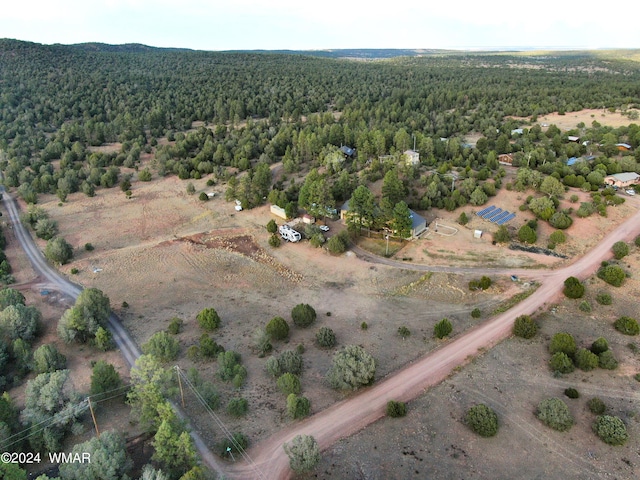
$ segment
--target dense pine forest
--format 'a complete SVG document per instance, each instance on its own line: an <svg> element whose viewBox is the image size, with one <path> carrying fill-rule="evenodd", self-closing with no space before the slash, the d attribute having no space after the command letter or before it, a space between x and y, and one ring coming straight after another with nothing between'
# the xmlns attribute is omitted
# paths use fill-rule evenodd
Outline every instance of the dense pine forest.
<svg viewBox="0 0 640 480"><path fill-rule="evenodd" d="M442 174L454 168L467 177L470 171L480 172L480 180L493 176L498 169L497 154L514 152L516 166L523 161L532 168L587 153L586 145L566 143L566 133L552 127L544 132L534 123L538 115L556 111L562 113L591 108L628 112L631 119L640 103L639 65L628 54L579 52L519 54L429 52L425 55L361 61L297 54L186 51L136 46L108 46L97 44L48 46L6 39L0 41L0 163L6 187L17 187L24 200L35 204L39 193L57 193L63 202L67 194L80 190L92 196L97 188L115 186L121 181L120 167L137 167L143 152L154 154L151 168L162 176L174 173L184 179L211 175L227 180L236 171L259 171L259 165L283 161L286 173L301 172L324 165L333 202L347 200L358 184L380 178L390 169L379 158L396 155L415 146L427 176L418 170L402 172L407 203L415 208L450 207L467 203L474 188L459 192L454 204L445 202L454 192L446 190L446 183L436 186L441 194L426 196L418 187L440 182L428 174L431 168ZM625 141L635 148L640 140L637 126L614 130L595 123L573 133L601 146L606 171L635 170L638 164L632 156L626 164L608 165L606 159L616 153L615 142ZM230 196L241 197L247 207L260 202L266 185L249 195L234 179ZM298 188L291 188L270 200L282 204L298 201ZM89 147L120 142L120 151L111 154L92 152ZM342 145L356 149L353 157L345 160L336 153ZM464 137L472 132L481 137L472 145ZM511 131L524 126L524 133L514 138ZM139 172L142 180L149 178L149 168ZM561 170L558 176L580 173Z"/></svg>

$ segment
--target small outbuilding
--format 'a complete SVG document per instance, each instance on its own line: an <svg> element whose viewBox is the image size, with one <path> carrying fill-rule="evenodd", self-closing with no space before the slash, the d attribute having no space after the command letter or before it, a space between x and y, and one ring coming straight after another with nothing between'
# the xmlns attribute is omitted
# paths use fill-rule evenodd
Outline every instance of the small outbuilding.
<svg viewBox="0 0 640 480"><path fill-rule="evenodd" d="M275 215L286 220L287 216L284 208L282 208L276 205L271 205L270 208L270 212Z"/></svg>

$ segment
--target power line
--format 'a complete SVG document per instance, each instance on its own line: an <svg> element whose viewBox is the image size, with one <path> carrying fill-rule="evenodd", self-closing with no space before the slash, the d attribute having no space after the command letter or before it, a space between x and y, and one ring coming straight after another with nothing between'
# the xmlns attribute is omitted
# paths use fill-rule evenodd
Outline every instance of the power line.
<svg viewBox="0 0 640 480"><path fill-rule="evenodd" d="M214 412L187 376L183 372L176 364L175 368L179 375L184 379L185 383L193 393L198 401L200 402L207 412L210 415L226 437L241 455L249 464L254 470L260 479L267 479L246 451L235 439L230 431L219 417Z"/></svg>

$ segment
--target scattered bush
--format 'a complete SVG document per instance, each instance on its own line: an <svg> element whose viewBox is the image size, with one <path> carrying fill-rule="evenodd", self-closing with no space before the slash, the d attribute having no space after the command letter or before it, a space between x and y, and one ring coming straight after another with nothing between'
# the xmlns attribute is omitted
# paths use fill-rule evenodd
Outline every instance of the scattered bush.
<svg viewBox="0 0 640 480"><path fill-rule="evenodd" d="M618 362L615 358L611 350L607 350L598 354L598 363L599 367L604 369L613 370L618 367Z"/></svg>
<svg viewBox="0 0 640 480"><path fill-rule="evenodd" d="M58 351L54 345L50 344L43 344L34 351L33 356L34 371L38 374L47 373L51 373L57 370L63 370L66 366L66 357Z"/></svg>
<svg viewBox="0 0 640 480"><path fill-rule="evenodd" d="M291 393L287 398L287 415L292 419L299 419L307 417L310 413L310 402L308 398Z"/></svg>
<svg viewBox="0 0 640 480"><path fill-rule="evenodd" d="M606 405L601 399L597 397L593 397L587 402L587 406L591 412L597 415L602 415L606 410Z"/></svg>
<svg viewBox="0 0 640 480"><path fill-rule="evenodd" d="M217 358L219 354L225 351L224 347L218 344L206 333L201 335L198 346L199 352L200 357L207 359L213 359Z"/></svg>
<svg viewBox="0 0 640 480"><path fill-rule="evenodd" d="M560 332L555 334L552 338L549 346L549 350L552 355L558 352L562 352L571 357L575 354L577 348L574 337L568 333L564 332Z"/></svg>
<svg viewBox="0 0 640 480"><path fill-rule="evenodd" d="M568 398L575 399L579 398L579 392L574 388L568 388L564 390L564 393Z"/></svg>
<svg viewBox="0 0 640 480"><path fill-rule="evenodd" d="M634 243L636 246L640 247L640 235L635 238Z"/></svg>
<svg viewBox="0 0 640 480"><path fill-rule="evenodd" d="M201 192L198 197L199 200L203 202L209 201L209 197L208 196L205 192ZM194 192L186 192L189 193L195 193L195 189L194 188Z"/></svg>
<svg viewBox="0 0 640 480"><path fill-rule="evenodd" d="M286 350L276 357L270 357L266 363L266 369L273 377L278 377L285 373L291 373L297 375L301 374L303 363L301 355L299 353L292 350Z"/></svg>
<svg viewBox="0 0 640 480"><path fill-rule="evenodd" d="M470 408L465 415L465 423L476 433L484 437L491 437L496 435L498 430L498 418L496 413L489 407L483 404L479 404Z"/></svg>
<svg viewBox="0 0 640 480"><path fill-rule="evenodd" d="M404 339L410 336L411 332L410 331L406 326L402 326L398 328L398 335Z"/></svg>
<svg viewBox="0 0 640 480"><path fill-rule="evenodd" d="M303 473L313 470L320 461L320 452L319 447L314 437L307 435L298 435L289 443L285 443L283 447L289 458L290 462L290 468L297 473Z"/></svg>
<svg viewBox="0 0 640 480"><path fill-rule="evenodd" d="M346 251L349 244L348 237L348 233L345 231L337 235L330 237L326 243L326 247L328 251L332 254L337 255L344 253Z"/></svg>
<svg viewBox="0 0 640 480"><path fill-rule="evenodd" d="M611 305L612 303L612 298L610 294L605 292L601 292L597 294L596 299L597 303L601 305Z"/></svg>
<svg viewBox="0 0 640 480"><path fill-rule="evenodd" d="M276 234L278 230L278 226L274 219L272 219L267 223L266 228L267 232L271 234Z"/></svg>
<svg viewBox="0 0 640 480"><path fill-rule="evenodd" d="M220 442L218 448L219 455L225 458L231 457L234 454L238 454L245 451L249 444L247 436L237 432L232 434L232 438L230 439L225 437ZM159 480L161 476L154 477ZM186 475L180 478L187 478L187 475ZM207 477L201 476L203 477L197 477L203 479ZM197 480L195 476L193 480Z"/></svg>
<svg viewBox="0 0 640 480"><path fill-rule="evenodd" d="M597 417L593 425L593 429L600 439L606 443L613 446L623 445L629 438L624 422L617 416L602 415Z"/></svg>
<svg viewBox="0 0 640 480"><path fill-rule="evenodd" d="M471 317L475 319L480 318L482 315L482 313L480 309L478 308L474 308L471 313Z"/></svg>
<svg viewBox="0 0 640 480"><path fill-rule="evenodd" d="M621 259L629 254L629 248L628 244L622 241L617 241L612 247L612 251L616 259Z"/></svg>
<svg viewBox="0 0 640 480"><path fill-rule="evenodd" d="M565 431L571 428L574 422L573 418L570 413L567 405L560 398L547 398L549 399L542 400L538 406L536 414L539 420L540 420L548 426L559 431Z"/></svg>
<svg viewBox="0 0 640 480"><path fill-rule="evenodd" d="M283 393L287 395L292 394L299 394L301 390L301 386L299 378L295 375L290 373L285 373L278 378L276 383L279 390Z"/></svg>
<svg viewBox="0 0 640 480"><path fill-rule="evenodd" d="M368 325L367 322L363 321L360 326L361 330L366 330L368 329Z"/></svg>
<svg viewBox="0 0 640 480"><path fill-rule="evenodd" d="M316 334L316 340L319 346L323 347L328 348L332 347L336 345L336 337L334 332L331 328L327 327L321 327Z"/></svg>
<svg viewBox="0 0 640 480"><path fill-rule="evenodd" d="M555 212L549 220L549 224L555 228L562 230L569 228L572 225L573 221L568 215L562 212Z"/></svg>
<svg viewBox="0 0 640 480"><path fill-rule="evenodd" d="M175 335L179 334L182 331L184 323L183 320L177 317L173 317L175 318L172 318L167 329L168 333Z"/></svg>
<svg viewBox="0 0 640 480"><path fill-rule="evenodd" d="M579 305L579 310L585 313L590 313L592 310L591 304L588 301L584 300Z"/></svg>
<svg viewBox="0 0 640 480"><path fill-rule="evenodd" d="M537 323L528 315L523 315L516 318L513 328L513 332L516 336L527 339L533 338L537 332Z"/></svg>
<svg viewBox="0 0 640 480"><path fill-rule="evenodd" d="M332 365L327 375L330 385L336 389L348 389L355 390L360 387L373 383L375 377L376 365L374 358L361 347L357 345L347 345L340 351L335 354L332 361Z"/></svg>
<svg viewBox="0 0 640 480"><path fill-rule="evenodd" d="M154 334L146 343L142 345L143 354L152 355L158 359L159 361L164 363L176 360L180 350L180 346L178 340L163 330Z"/></svg>
<svg viewBox="0 0 640 480"><path fill-rule="evenodd" d="M442 320L435 324L434 329L434 334L437 338L441 339L447 337L452 331L452 324L447 318L443 318Z"/></svg>
<svg viewBox="0 0 640 480"><path fill-rule="evenodd" d="M44 254L49 261L62 265L66 264L73 256L73 248L63 237L54 237L48 241L45 247Z"/></svg>
<svg viewBox="0 0 640 480"><path fill-rule="evenodd" d="M553 232L550 236L550 241L556 244L565 243L566 241L566 237L565 233L560 230L558 230Z"/></svg>
<svg viewBox="0 0 640 480"><path fill-rule="evenodd" d="M214 308L205 308L199 313L196 318L200 327L206 331L211 331L215 330L219 328L221 324L221 320L218 314Z"/></svg>
<svg viewBox="0 0 640 480"><path fill-rule="evenodd" d="M525 224L519 229L518 234L518 238L520 242L532 244L536 243L537 239L537 234L529 225Z"/></svg>
<svg viewBox="0 0 640 480"><path fill-rule="evenodd" d="M218 354L218 375L222 381L228 381L233 379L236 374L240 372L239 366L240 368L241 355L237 352L230 350Z"/></svg>
<svg viewBox="0 0 640 480"><path fill-rule="evenodd" d="M585 294L585 288L581 281L575 277L568 277L564 282L564 288L563 292L566 297L574 299L580 298Z"/></svg>
<svg viewBox="0 0 640 480"><path fill-rule="evenodd" d="M254 332L252 338L252 348L261 359L266 354L272 350L271 338L264 328L258 327Z"/></svg>
<svg viewBox="0 0 640 480"><path fill-rule="evenodd" d="M310 305L306 304L298 304L293 308L291 313L292 319L295 325L301 327L307 327L314 323L316 319L316 313L314 309Z"/></svg>
<svg viewBox="0 0 640 480"><path fill-rule="evenodd" d="M615 321L614 324L615 329L622 333L626 335L634 336L640 334L640 328L637 320L633 318L626 316L622 316Z"/></svg>
<svg viewBox="0 0 640 480"><path fill-rule="evenodd" d="M598 355L610 349L609 348L608 343L606 339L602 337L600 337L594 341L591 346L590 349L594 354Z"/></svg>
<svg viewBox="0 0 640 480"><path fill-rule="evenodd" d="M607 283L611 285L616 287L620 287L623 283L626 277L624 270L620 266L608 264L600 268L597 273L598 278L602 279Z"/></svg>
<svg viewBox="0 0 640 480"><path fill-rule="evenodd" d="M406 403L392 400L387 403L386 410L386 415L393 418L402 417L406 416L407 410Z"/></svg>
<svg viewBox="0 0 640 480"><path fill-rule="evenodd" d="M549 363L552 371L564 374L570 373L574 371L574 366L573 362L569 356L563 352L557 352L552 355Z"/></svg>
<svg viewBox="0 0 640 480"><path fill-rule="evenodd" d="M269 238L268 242L270 246L274 248L278 248L281 244L281 238L277 235L276 234L272 234Z"/></svg>
<svg viewBox="0 0 640 480"><path fill-rule="evenodd" d="M289 334L289 326L285 319L281 317L273 317L267 324L265 328L267 333L269 334L272 340L283 340L288 338Z"/></svg>
<svg viewBox="0 0 640 480"><path fill-rule="evenodd" d="M101 351L106 351L111 350L115 348L115 343L111 331L100 326L96 331L93 343L96 348Z"/></svg>
<svg viewBox="0 0 640 480"><path fill-rule="evenodd" d="M575 365L579 368L584 371L590 371L598 367L599 359L597 355L592 352L588 349L584 348L579 348L575 354Z"/></svg>
<svg viewBox="0 0 640 480"><path fill-rule="evenodd" d="M505 225L501 225L493 236L493 240L497 243L507 243L511 241L511 236L506 226Z"/></svg>
<svg viewBox="0 0 640 480"><path fill-rule="evenodd" d="M485 290L489 288L492 284L492 280L488 277L487 276L483 276L478 280L471 280L469 283L469 289L472 290Z"/></svg>
<svg viewBox="0 0 640 480"><path fill-rule="evenodd" d="M248 409L248 403L247 399L242 397L237 397L239 398L234 398L229 401L227 405L227 413L235 417L239 417L243 416L247 413Z"/></svg>

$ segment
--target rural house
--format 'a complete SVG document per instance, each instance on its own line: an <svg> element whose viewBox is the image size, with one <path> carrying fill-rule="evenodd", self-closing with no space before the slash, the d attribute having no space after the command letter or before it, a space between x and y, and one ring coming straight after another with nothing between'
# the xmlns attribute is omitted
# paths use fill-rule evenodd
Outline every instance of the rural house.
<svg viewBox="0 0 640 480"><path fill-rule="evenodd" d="M625 188L637 183L639 183L640 175L634 172L624 172L626 173L621 173L609 175L604 178L604 184L609 185L615 186L621 188Z"/></svg>
<svg viewBox="0 0 640 480"><path fill-rule="evenodd" d="M415 239L416 238L427 230L427 223L426 219L414 211L410 209L409 211L412 222L411 233L411 238ZM349 211L349 202L348 200L340 207L340 219L344 221L348 215Z"/></svg>
<svg viewBox="0 0 640 480"><path fill-rule="evenodd" d="M498 160L499 164L506 165L512 165L513 163L513 155L511 154L501 154L498 156Z"/></svg>
<svg viewBox="0 0 640 480"><path fill-rule="evenodd" d="M419 164L419 153L413 150L407 150L403 153L406 164L410 166Z"/></svg>

